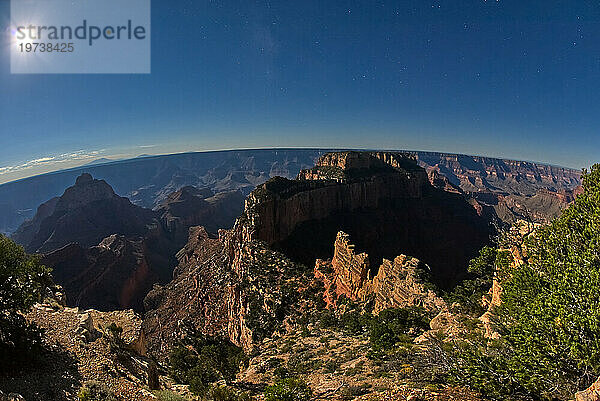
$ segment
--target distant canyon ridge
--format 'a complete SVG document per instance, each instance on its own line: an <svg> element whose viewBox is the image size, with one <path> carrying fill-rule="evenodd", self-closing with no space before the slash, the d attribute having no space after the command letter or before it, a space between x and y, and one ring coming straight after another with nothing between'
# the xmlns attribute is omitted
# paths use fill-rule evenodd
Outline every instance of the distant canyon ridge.
<svg viewBox="0 0 600 401"><path fill-rule="evenodd" d="M186 186L209 189L214 193L237 190L245 196L257 186L276 176L295 178L301 170L312 167L319 157L332 149L261 149L249 150L203 152L155 156L83 166L78 168L50 173L0 185L0 233L11 234L26 220L32 218L41 204L61 195L82 173L90 173L95 178L107 181L118 195L129 198L134 205L149 208L156 208L172 193ZM408 152L415 155L420 166L426 170L433 184L437 186L450 186L467 195L482 208L486 206L493 207L500 218L508 222L517 218L526 217L535 220L542 220L554 217L574 198L580 185L581 173L577 170L536 163L494 158L432 152Z"/></svg>

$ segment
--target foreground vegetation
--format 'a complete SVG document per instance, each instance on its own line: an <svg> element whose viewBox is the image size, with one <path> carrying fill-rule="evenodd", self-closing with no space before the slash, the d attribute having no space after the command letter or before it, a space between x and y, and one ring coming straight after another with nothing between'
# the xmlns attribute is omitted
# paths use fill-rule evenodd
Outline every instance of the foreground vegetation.
<svg viewBox="0 0 600 401"><path fill-rule="evenodd" d="M574 393L587 387L600 376L600 266L600 165L595 165L590 172L583 175L584 193L555 221L525 239L523 264L509 272L505 263L497 267L496 275L502 280L502 305L495 309L500 338L492 341L482 338L461 344L456 367L456 376L459 381L494 399L529 399L568 400L573 398Z"/></svg>
<svg viewBox="0 0 600 401"><path fill-rule="evenodd" d="M34 325L27 323L22 314L30 309L34 303L39 301L43 295L43 291L51 280L50 270L40 264L37 257L26 254L23 248L19 246L5 236L0 235L0 362L0 373L5 373L17 371L36 362L42 352L42 331Z"/></svg>

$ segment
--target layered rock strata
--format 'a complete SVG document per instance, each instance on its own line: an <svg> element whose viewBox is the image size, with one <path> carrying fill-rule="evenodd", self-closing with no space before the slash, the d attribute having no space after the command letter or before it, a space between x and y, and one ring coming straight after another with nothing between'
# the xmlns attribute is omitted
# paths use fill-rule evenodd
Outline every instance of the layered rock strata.
<svg viewBox="0 0 600 401"><path fill-rule="evenodd" d="M374 302L373 312L378 313L382 310L389 308L397 308L411 306L421 306L430 311L439 311L446 307L445 302L426 286L418 273L428 268L417 259L404 255L399 255L392 261L384 259L376 274L370 269L368 255L364 253L356 254L354 245L350 243L350 237L345 233L339 232L335 241L333 258L328 261L317 260L315 268L315 277L322 280L325 285L325 300L328 305L335 305L338 298L342 295L352 300L366 302L372 298Z"/></svg>
<svg viewBox="0 0 600 401"><path fill-rule="evenodd" d="M324 155L312 169L300 172L297 181L280 178L272 179L250 194L246 201L245 212L248 238L262 241L301 263L312 266L317 258L324 259L331 255L331 246L340 230L351 235L356 245L368 253L374 266L378 266L384 258L392 260L396 255L403 253L410 254L430 265L438 284L448 286L462 278L468 262L483 245L487 244L493 231L490 224L494 217L493 213L480 213L459 193L433 187L426 172L418 166L413 158L406 154L371 152L340 152Z"/></svg>

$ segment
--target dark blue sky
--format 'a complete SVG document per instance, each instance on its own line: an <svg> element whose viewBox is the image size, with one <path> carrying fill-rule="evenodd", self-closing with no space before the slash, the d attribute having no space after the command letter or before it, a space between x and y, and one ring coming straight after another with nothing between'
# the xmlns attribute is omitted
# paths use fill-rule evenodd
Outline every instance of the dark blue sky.
<svg viewBox="0 0 600 401"><path fill-rule="evenodd" d="M0 61L0 182L101 157L125 157L139 154L231 148L296 146L322 146L437 150L541 161L580 168L600 160L600 3L596 1L316 1L250 1L152 0L152 73L148 75L10 75L7 34L3 35ZM0 0L0 20L6 28L9 20L9 0Z"/></svg>

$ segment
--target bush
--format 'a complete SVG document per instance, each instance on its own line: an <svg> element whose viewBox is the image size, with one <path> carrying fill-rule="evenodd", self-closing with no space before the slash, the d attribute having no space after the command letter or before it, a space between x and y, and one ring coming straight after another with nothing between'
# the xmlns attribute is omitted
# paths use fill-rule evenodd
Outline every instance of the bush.
<svg viewBox="0 0 600 401"><path fill-rule="evenodd" d="M510 255L508 251L495 249L487 246L480 250L480 255L469 262L468 272L470 277L455 288L448 298L451 303L456 302L460 303L467 310L465 311L479 316L485 312L482 303L482 299L488 292L492 286L495 271L505 270L510 262Z"/></svg>
<svg viewBox="0 0 600 401"><path fill-rule="evenodd" d="M34 324L28 323L23 316L15 314L11 314L0 317L0 362L0 372L15 373L13 371L34 366L41 356L44 350L42 336L44 331Z"/></svg>
<svg viewBox="0 0 600 401"><path fill-rule="evenodd" d="M79 399L82 401L117 401L115 396L107 387L100 383L95 381L88 381L83 385L78 394Z"/></svg>
<svg viewBox="0 0 600 401"><path fill-rule="evenodd" d="M213 386L208 393L207 399L210 401L251 401L251 396L246 393L241 393L234 390L226 386Z"/></svg>
<svg viewBox="0 0 600 401"><path fill-rule="evenodd" d="M351 334L359 334L363 332L365 328L369 326L370 322L371 314L362 314L357 311L350 311L342 315L339 320L339 324L343 329Z"/></svg>
<svg viewBox="0 0 600 401"><path fill-rule="evenodd" d="M176 382L189 384L191 392L204 396L211 384L223 379L228 383L233 380L240 369L240 365L247 362L247 358L242 349L234 345L230 341L214 337L205 336L194 330L190 330L188 334L172 351L169 356L170 368L170 375Z"/></svg>
<svg viewBox="0 0 600 401"><path fill-rule="evenodd" d="M590 172L583 175L584 193L553 223L541 229L526 240L527 258L503 284L502 305L496 309L502 336L499 341L489 342L483 339L471 346L467 344L459 352L461 360L455 376L487 396L499 399L516 399L523 394L531 399L564 400L572 399L575 392L588 387L600 374L600 244L600 165L595 165Z"/></svg>
<svg viewBox="0 0 600 401"><path fill-rule="evenodd" d="M320 326L320 327L325 328L333 328L338 326L339 325L339 321L336 316L334 312L330 310L326 310L321 313L319 320Z"/></svg>
<svg viewBox="0 0 600 401"><path fill-rule="evenodd" d="M7 237L0 235L0 311L5 313L26 312L35 303L41 300L43 289L51 283L50 270L39 263L39 257L26 254L23 248L15 243Z"/></svg>
<svg viewBox="0 0 600 401"><path fill-rule="evenodd" d="M24 249L3 235L0 235L0 361L0 371L9 372L26 367L35 361L42 351L42 330L31 324L27 323L21 314L27 312L34 303L42 299L44 288L51 284L50 270L39 264L39 258L25 253Z"/></svg>
<svg viewBox="0 0 600 401"><path fill-rule="evenodd" d="M264 393L264 401L306 401L310 400L312 396L312 392L306 382L300 378L294 377L279 379L274 385L267 387Z"/></svg>
<svg viewBox="0 0 600 401"><path fill-rule="evenodd" d="M399 309L387 309L380 312L378 316L374 317L371 321L369 330L371 347L376 351L382 351L391 348L400 342L412 342L412 338L417 336L429 328L429 318L425 310L420 307L408 307Z"/></svg>
<svg viewBox="0 0 600 401"><path fill-rule="evenodd" d="M154 394L157 398L160 401L185 401L189 400L185 397L181 395L171 391L167 390L160 390L162 391L158 391L154 392Z"/></svg>

